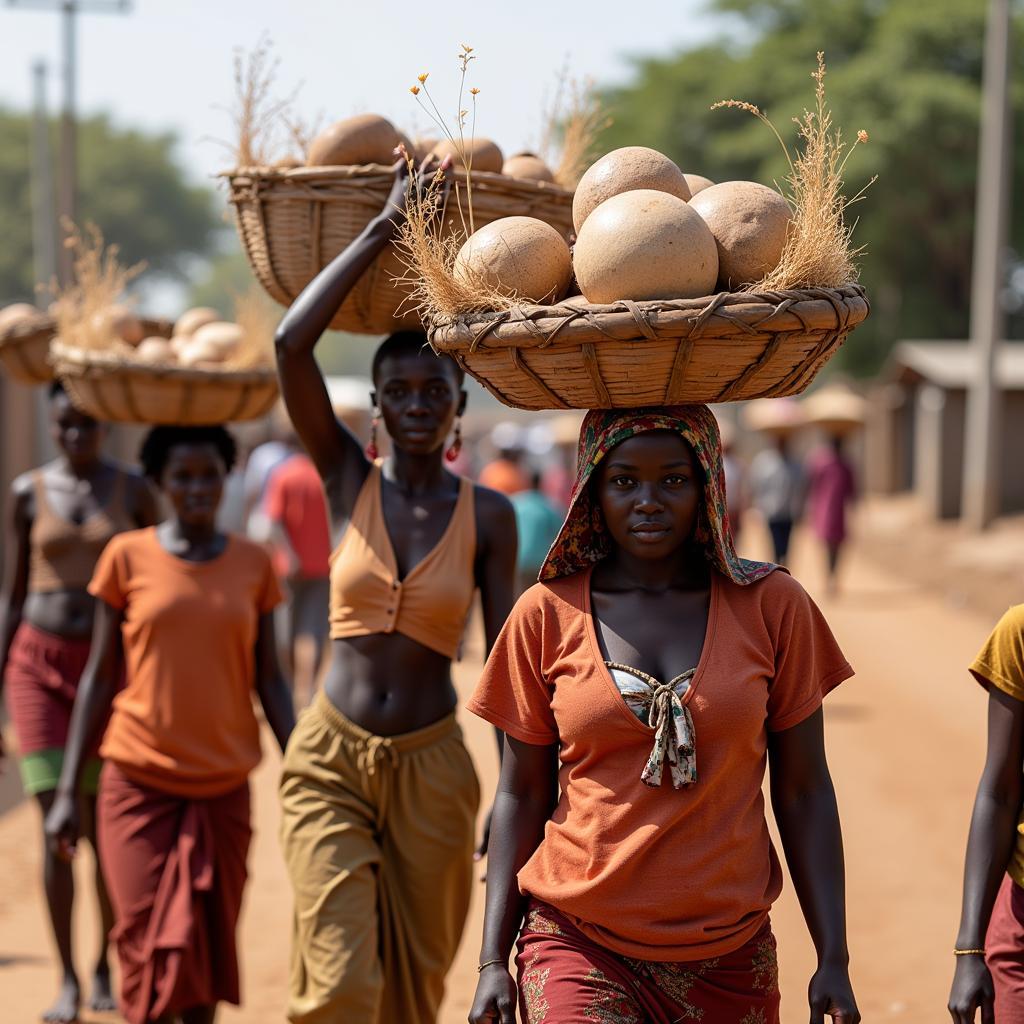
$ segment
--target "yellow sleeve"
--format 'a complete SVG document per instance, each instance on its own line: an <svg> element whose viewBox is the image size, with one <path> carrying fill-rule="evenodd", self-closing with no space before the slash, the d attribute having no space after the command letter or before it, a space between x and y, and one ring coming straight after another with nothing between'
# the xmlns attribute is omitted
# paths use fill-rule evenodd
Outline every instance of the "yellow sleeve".
<svg viewBox="0 0 1024 1024"><path fill-rule="evenodd" d="M1017 605L1010 608L1003 616L970 667L971 674L985 686L992 685L1018 700L1024 701L1024 605Z"/></svg>

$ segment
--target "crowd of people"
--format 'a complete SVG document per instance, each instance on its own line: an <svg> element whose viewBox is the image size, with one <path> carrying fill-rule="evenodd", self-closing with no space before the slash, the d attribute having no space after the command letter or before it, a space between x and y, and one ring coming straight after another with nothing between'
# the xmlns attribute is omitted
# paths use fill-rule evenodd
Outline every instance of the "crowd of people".
<svg viewBox="0 0 1024 1024"><path fill-rule="evenodd" d="M25 785L44 815L46 896L64 977L47 1022L74 1022L83 998L70 944L71 859L81 837L98 845L103 929L88 999L99 1010L113 1005L105 943L113 941L120 969L120 1011L129 1024L210 1024L220 1003L240 1001L236 936L251 831L248 777L260 757L259 709L282 752L280 844L295 902L287 1017L297 1024L434 1022L467 915L475 859L487 854L486 907L471 1024L564 1022L778 1024L780 996L770 910L782 887L782 868L767 827L762 782L770 765L772 809L818 962L807 992L812 1021L858 1024L847 949L842 836L825 750L824 697L854 674L820 610L785 567L790 530L805 511L835 570L855 484L838 442L799 464L782 440L742 465L706 405L590 412L581 424L573 473L532 463L513 426L491 435L496 455L474 482L451 469L465 464L463 371L410 330L387 337L373 356L370 439L357 438L336 416L314 350L342 301L395 232L407 190L401 169L386 208L297 298L277 331L277 365L292 435L282 431L237 466L236 442L224 427L154 427L140 450L141 475L127 472L101 456L102 426L75 411L58 385L49 402L57 460L15 482L8 519L12 543L0 619L0 654ZM1001 1023L1022 1020L1022 853L1014 848L1024 749L1024 631L1018 614L1005 619L972 670L991 693L990 753L972 827L952 1011L960 1024L997 1004ZM475 835L482 792L459 728L451 667L478 594L487 660L467 709L494 726L501 775L481 837ZM750 506L760 512L775 544L773 563L738 557L733 533Z"/></svg>

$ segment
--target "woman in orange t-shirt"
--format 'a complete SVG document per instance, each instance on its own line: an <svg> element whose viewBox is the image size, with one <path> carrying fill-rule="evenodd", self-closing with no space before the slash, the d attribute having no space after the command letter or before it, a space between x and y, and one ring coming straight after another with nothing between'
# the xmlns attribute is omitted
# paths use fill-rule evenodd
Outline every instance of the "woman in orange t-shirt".
<svg viewBox="0 0 1024 1024"><path fill-rule="evenodd" d="M491 655L469 708L505 732L505 749L492 823L480 981L469 1021L513 1024L516 996L524 1022L603 1020L626 1024L700 1019L705 1024L778 1024L777 960L768 912L783 882L765 820L761 780L770 762L772 803L789 865L820 962L808 988L812 1021L859 1022L848 973L842 845L835 795L824 756L822 696L852 674L818 609L784 569L737 558L729 529L718 427L706 406L588 413L580 437L580 471L568 516L535 585L519 600ZM509 952L518 933L518 988L508 969Z"/></svg>
<svg viewBox="0 0 1024 1024"><path fill-rule="evenodd" d="M121 1011L129 1024L180 1018L186 1024L212 1023L218 1001L240 1002L235 933L246 875L245 863L250 837L248 775L260 759L259 731L253 703L254 690L282 751L295 724L290 693L278 669L271 613L282 597L267 553L259 546L215 529L224 480L235 459L235 443L223 427L159 427L150 432L140 454L147 477L160 486L174 513L164 525L119 535L104 549L89 588L98 601L93 646L74 708L63 772L46 828L55 850L71 857L80 830L75 796L81 781L85 757L110 715L99 752L104 759L97 811L100 858L116 914L114 931L121 971ZM115 689L123 664L125 689Z"/></svg>

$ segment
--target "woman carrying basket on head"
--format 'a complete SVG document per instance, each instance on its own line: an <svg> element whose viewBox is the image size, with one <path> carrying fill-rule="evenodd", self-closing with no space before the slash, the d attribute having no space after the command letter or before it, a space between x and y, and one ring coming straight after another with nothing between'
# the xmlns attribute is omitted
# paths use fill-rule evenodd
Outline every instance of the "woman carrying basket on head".
<svg viewBox="0 0 1024 1024"><path fill-rule="evenodd" d="M89 652L95 600L86 592L96 562L108 541L120 533L157 522L156 499L139 474L128 472L101 455L103 428L96 420L76 410L58 382L50 387L49 406L50 435L61 455L53 462L19 477L12 483L6 580L0 603L0 683L6 682L6 699L20 751L23 788L38 801L44 819L52 805L63 762L73 702ZM73 962L71 925L74 883L71 867L44 844L43 873L50 923L61 964L62 980L57 1000L43 1015L43 1020L59 1024L77 1020L82 993ZM101 873L97 871L95 882L101 910L100 950L93 976L89 1008L100 1011L114 1008L107 958L107 938L111 925L111 911ZM100 763L91 749L83 783L81 806L83 833L94 844L95 801Z"/></svg>
<svg viewBox="0 0 1024 1024"><path fill-rule="evenodd" d="M446 446L466 403L461 371L454 362L431 353L421 332L403 331L384 340L373 359L374 406L392 441L392 457L379 463L374 439L367 451L335 417L313 350L342 302L379 252L392 240L404 205L407 176L402 165L384 211L299 296L278 328L277 350L282 389L290 416L323 481L335 545L331 561L330 602L331 662L323 689L300 719L287 753L281 789L283 846L296 900L289 1015L291 1021L427 1024L435 1019L468 910L478 783L453 713L457 702L450 669L476 589L480 590L488 649L495 639L512 605L516 554L514 514L507 498L454 476L443 468Z"/></svg>
<svg viewBox="0 0 1024 1024"><path fill-rule="evenodd" d="M272 612L282 598L269 557L261 546L217 530L216 519L225 478L235 459L235 444L224 427L155 427L144 442L141 458L147 476L159 485L173 512L159 527L121 534L106 547L89 586L98 603L93 646L74 709L66 757L57 797L47 819L47 833L59 854L70 857L81 828L74 798L81 784L86 752L103 732L101 776L97 812L100 856L115 911L115 937L121 974L121 1012L128 1023L211 1024L219 1001L240 1002L235 934L246 877L246 857L251 834L248 776L260 759L259 728L253 705L254 693L282 750L294 723L290 691L278 670ZM115 684L123 670L127 683L119 693Z"/></svg>
<svg viewBox="0 0 1024 1024"><path fill-rule="evenodd" d="M812 1020L859 1021L848 973L842 844L835 797L824 754L821 698L852 673L820 613L798 583L776 566L737 559L727 519L718 425L705 405L659 409L589 413L582 427L578 477L569 514L535 585L521 597L493 650L469 708L505 732L505 749L492 823L480 979L470 1021L512 1023L516 998L526 1024L596 1021L725 1024L778 1024L779 1010L776 952L768 914L783 881L768 833L760 784L770 764L772 801L788 862L819 958L809 991ZM507 967L518 934L518 987Z"/></svg>

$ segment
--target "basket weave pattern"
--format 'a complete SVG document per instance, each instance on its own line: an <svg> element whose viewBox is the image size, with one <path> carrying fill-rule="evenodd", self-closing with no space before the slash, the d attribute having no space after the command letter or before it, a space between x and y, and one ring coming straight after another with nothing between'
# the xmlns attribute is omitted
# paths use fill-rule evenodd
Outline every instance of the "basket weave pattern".
<svg viewBox="0 0 1024 1024"><path fill-rule="evenodd" d="M236 370L149 364L127 359L118 353L99 352L76 347L58 339L52 345L52 358L55 370L76 407L100 421L153 424L208 425L256 419L268 412L277 398L278 388L276 373L272 368ZM172 329L169 322L144 321L155 335L169 337Z"/></svg>
<svg viewBox="0 0 1024 1024"><path fill-rule="evenodd" d="M499 313L484 313L433 322L428 333L436 351L448 354L504 404L527 410L617 408L697 402L722 402L800 394L855 327L867 317L870 308L863 288L853 283L840 289L814 289L761 293L721 293L710 298L589 305L526 306Z"/></svg>
<svg viewBox="0 0 1024 1024"><path fill-rule="evenodd" d="M244 169L226 174L239 237L256 278L272 298L288 307L312 278L357 237L385 207L394 179L390 168L379 165L283 170L264 168ZM406 327L418 327L421 321L413 310L401 308L409 292L395 281L407 271L394 247L388 246L361 278L332 321L332 328L358 333L384 334ZM550 184L508 178L502 175L476 172L472 175L473 221L477 229L505 216L520 215L538 217L567 237L572 229L572 192ZM456 170L446 211L445 229L464 233L463 216L468 224L465 172Z"/></svg>
<svg viewBox="0 0 1024 1024"><path fill-rule="evenodd" d="M56 320L48 314L40 313L38 315L12 325L0 334L0 363L12 379L24 384L46 384L54 378L54 372L48 361L50 345L56 330Z"/></svg>

